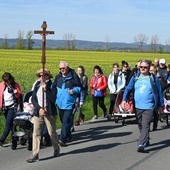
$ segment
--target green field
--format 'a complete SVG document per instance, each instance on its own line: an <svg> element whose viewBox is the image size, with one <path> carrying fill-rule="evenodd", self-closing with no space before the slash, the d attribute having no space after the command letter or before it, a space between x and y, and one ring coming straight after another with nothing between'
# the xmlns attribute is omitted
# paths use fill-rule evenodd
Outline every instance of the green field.
<svg viewBox="0 0 170 170"><path fill-rule="evenodd" d="M70 67L76 69L80 65L84 65L86 72L85 70L86 75L90 78L93 74L93 67L96 65L100 65L104 73L108 76L112 69L112 64L116 62L121 65L121 61L124 60L128 62L133 68L137 61L141 59L148 59L153 61L155 57L156 58L165 58L168 64L170 63L170 59L169 54L162 54L142 53L108 52L81 51L68 51L46 50L46 67L51 70L51 73L55 76L59 72L58 67L59 63L61 60L69 62ZM0 50L0 59L1 63L0 72L0 76L5 72L10 72L14 76L16 80L21 86L23 93L27 92L31 89L32 85L36 79L35 72L42 67L41 61L41 57L42 53L41 50ZM93 118L92 104L90 95L88 95L86 102L83 109L85 116L85 120ZM2 113L0 115L0 134L2 133L3 125L2 125L4 121ZM106 100L107 109L109 106L109 99L107 95ZM57 123L57 128L62 127L58 118ZM103 115L99 108L99 116Z"/></svg>

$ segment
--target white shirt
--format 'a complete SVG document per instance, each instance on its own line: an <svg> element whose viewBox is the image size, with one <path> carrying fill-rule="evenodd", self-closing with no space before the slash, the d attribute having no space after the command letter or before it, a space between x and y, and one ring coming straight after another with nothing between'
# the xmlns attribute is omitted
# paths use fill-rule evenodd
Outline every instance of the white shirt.
<svg viewBox="0 0 170 170"><path fill-rule="evenodd" d="M41 84L37 92L38 105L39 104L42 108L42 100L43 102L42 93L43 95L42 91L43 93L42 89L43 91L42 86ZM46 107L46 93L44 90L44 107Z"/></svg>
<svg viewBox="0 0 170 170"><path fill-rule="evenodd" d="M9 106L13 104L14 104L13 95L13 93L9 93L8 90L10 88L6 87L3 93L4 97L4 102L5 106Z"/></svg>

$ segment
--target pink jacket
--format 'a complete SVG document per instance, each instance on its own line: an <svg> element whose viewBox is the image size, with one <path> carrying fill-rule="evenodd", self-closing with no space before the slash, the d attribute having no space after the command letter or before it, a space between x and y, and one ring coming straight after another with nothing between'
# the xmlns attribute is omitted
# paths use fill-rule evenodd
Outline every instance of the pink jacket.
<svg viewBox="0 0 170 170"><path fill-rule="evenodd" d="M0 85L0 109L2 109L3 103L3 93L5 89L5 85L6 86L4 82L1 82ZM19 84L15 82L14 87L17 91L17 94L16 92L15 96L18 100L20 98L22 94L21 89Z"/></svg>

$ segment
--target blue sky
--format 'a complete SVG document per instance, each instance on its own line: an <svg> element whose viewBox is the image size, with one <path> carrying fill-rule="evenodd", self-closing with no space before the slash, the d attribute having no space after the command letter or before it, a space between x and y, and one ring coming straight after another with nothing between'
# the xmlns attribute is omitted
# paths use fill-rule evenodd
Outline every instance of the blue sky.
<svg viewBox="0 0 170 170"><path fill-rule="evenodd" d="M17 38L18 31L24 31L25 37L28 31L40 30L42 22L46 21L48 26L47 30L55 31L55 35L48 35L46 39L62 40L64 35L70 33L75 35L75 39L81 40L98 41L106 42L106 37L109 37L109 42L125 42L129 43L134 42L134 37L139 34L145 34L149 37L148 44L152 35L158 35L160 40L159 42L163 44L168 40L170 40L170 0L0 0L0 38L4 38L6 34L8 38ZM41 35L34 35L33 38L41 39Z"/></svg>

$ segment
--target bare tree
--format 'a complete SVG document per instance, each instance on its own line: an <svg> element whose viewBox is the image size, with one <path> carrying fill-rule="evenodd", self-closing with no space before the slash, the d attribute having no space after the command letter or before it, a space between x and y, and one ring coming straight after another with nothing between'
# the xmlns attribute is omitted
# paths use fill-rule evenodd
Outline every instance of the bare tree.
<svg viewBox="0 0 170 170"><path fill-rule="evenodd" d="M16 49L24 49L25 48L24 43L25 45L24 35L24 31L20 31L22 30L18 31L18 36L16 45Z"/></svg>
<svg viewBox="0 0 170 170"><path fill-rule="evenodd" d="M34 41L31 39L34 34L33 31L30 30L30 32L29 30L26 36L27 40L27 49L29 50L33 49L33 47Z"/></svg>
<svg viewBox="0 0 170 170"><path fill-rule="evenodd" d="M72 33L68 33L64 35L63 38L65 41L66 49L71 50L75 49L75 45L74 41L75 39L75 35L72 34Z"/></svg>
<svg viewBox="0 0 170 170"><path fill-rule="evenodd" d="M136 43L139 50L140 51L142 52L143 50L143 46L148 40L148 36L144 34L139 34L135 36L134 39L135 44Z"/></svg>
<svg viewBox="0 0 170 170"><path fill-rule="evenodd" d="M159 39L158 35L154 35L151 37L151 41L150 48L151 46L151 51L155 53L157 50L158 43Z"/></svg>
<svg viewBox="0 0 170 170"><path fill-rule="evenodd" d="M170 39L167 39L165 43L167 52L170 52Z"/></svg>
<svg viewBox="0 0 170 170"><path fill-rule="evenodd" d="M108 35L106 37L106 48L108 52L110 49L109 45L110 41L110 39Z"/></svg>
<svg viewBox="0 0 170 170"><path fill-rule="evenodd" d="M8 36L9 35L5 34L4 40L1 44L1 48L4 49L9 49Z"/></svg>

